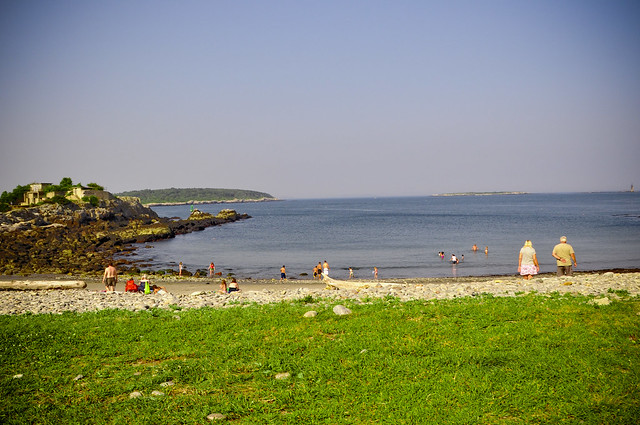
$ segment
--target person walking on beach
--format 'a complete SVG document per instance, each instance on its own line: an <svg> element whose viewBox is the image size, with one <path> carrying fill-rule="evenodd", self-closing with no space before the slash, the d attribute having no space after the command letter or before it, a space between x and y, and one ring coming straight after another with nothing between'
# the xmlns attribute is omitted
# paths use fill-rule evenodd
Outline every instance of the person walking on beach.
<svg viewBox="0 0 640 425"><path fill-rule="evenodd" d="M529 280L535 275L539 273L539 266L535 249L532 247L532 243L530 240L526 240L523 247L521 249L519 255L518 271L522 277L524 275L524 279Z"/></svg>
<svg viewBox="0 0 640 425"><path fill-rule="evenodd" d="M179 264L179 276L182 276L183 263L181 261Z"/></svg>
<svg viewBox="0 0 640 425"><path fill-rule="evenodd" d="M117 270L110 261L105 270L103 276L103 283L105 286L107 292L114 292L117 281Z"/></svg>
<svg viewBox="0 0 640 425"><path fill-rule="evenodd" d="M378 279L378 268L375 266L374 265L373 271L374 279Z"/></svg>
<svg viewBox="0 0 640 425"><path fill-rule="evenodd" d="M213 262L211 262L209 266L209 277L213 277L215 272L215 266Z"/></svg>
<svg viewBox="0 0 640 425"><path fill-rule="evenodd" d="M281 282L285 280L286 280L286 269L285 265L283 265L280 270L280 280Z"/></svg>
<svg viewBox="0 0 640 425"><path fill-rule="evenodd" d="M352 267L350 267L348 268L349 272L349 279L355 278L354 277L354 273Z"/></svg>
<svg viewBox="0 0 640 425"><path fill-rule="evenodd" d="M559 277L564 275L568 276L572 276L572 260L575 267L577 267L577 263L574 250L572 246L567 243L567 237L563 235L560 239L560 243L556 245L553 249L552 255L557 261L557 276Z"/></svg>

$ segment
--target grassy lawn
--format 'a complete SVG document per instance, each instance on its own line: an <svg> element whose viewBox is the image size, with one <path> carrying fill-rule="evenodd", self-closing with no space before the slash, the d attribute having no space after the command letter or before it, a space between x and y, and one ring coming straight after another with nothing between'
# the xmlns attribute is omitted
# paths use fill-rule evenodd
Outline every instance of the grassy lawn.
<svg viewBox="0 0 640 425"><path fill-rule="evenodd" d="M206 417L215 412L226 416L221 423L250 424L284 423L297 424L510 424L539 423L636 424L640 415L640 298L626 298L605 306L589 305L587 297L529 295L515 298L478 297L442 301L401 303L391 298L364 304L345 302L354 314L336 317L332 306L319 299L273 305L179 311L156 310L147 312L104 311L84 314L0 316L0 423L13 424L180 424L210 423ZM320 312L316 318L302 317L311 308ZM140 398L129 398L134 390L143 393ZM281 372L291 374L286 379L275 379Z"/></svg>

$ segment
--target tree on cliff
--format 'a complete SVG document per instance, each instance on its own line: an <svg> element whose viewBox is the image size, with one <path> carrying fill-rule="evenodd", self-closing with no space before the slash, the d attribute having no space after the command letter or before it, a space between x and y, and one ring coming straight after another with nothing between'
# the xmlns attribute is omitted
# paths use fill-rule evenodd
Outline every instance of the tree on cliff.
<svg viewBox="0 0 640 425"><path fill-rule="evenodd" d="M5 212L10 210L12 205L17 205L21 203L24 197L24 194L30 190L30 186L26 185L22 186L18 185L13 191L9 193L5 191L0 195L0 212Z"/></svg>

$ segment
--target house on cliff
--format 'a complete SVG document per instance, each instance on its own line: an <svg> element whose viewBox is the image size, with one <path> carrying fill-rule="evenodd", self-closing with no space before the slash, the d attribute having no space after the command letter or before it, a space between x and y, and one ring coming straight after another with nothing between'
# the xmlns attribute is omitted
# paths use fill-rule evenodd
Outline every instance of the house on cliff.
<svg viewBox="0 0 640 425"><path fill-rule="evenodd" d="M21 205L25 206L34 205L57 196L61 196L73 201L81 201L86 197L94 196L100 200L111 200L116 198L112 194L106 191L88 187L75 186L71 188L71 190L56 191L48 190L51 186L55 186L51 183L32 183L30 186L30 190L24 194L24 199Z"/></svg>
<svg viewBox="0 0 640 425"><path fill-rule="evenodd" d="M56 192L45 192L45 189L53 185L52 183L32 183L30 186L30 191L24 193L24 199L21 205L33 205L41 202L56 195Z"/></svg>

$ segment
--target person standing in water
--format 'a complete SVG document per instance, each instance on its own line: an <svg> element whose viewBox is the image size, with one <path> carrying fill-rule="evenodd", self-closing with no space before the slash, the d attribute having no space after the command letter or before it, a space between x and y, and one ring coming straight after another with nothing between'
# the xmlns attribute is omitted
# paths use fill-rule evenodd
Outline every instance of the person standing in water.
<svg viewBox="0 0 640 425"><path fill-rule="evenodd" d="M329 272L330 268L329 264L326 259L323 264L323 272L324 276L329 276Z"/></svg>

